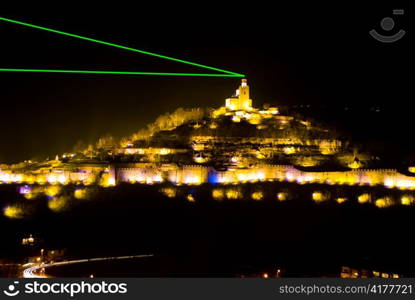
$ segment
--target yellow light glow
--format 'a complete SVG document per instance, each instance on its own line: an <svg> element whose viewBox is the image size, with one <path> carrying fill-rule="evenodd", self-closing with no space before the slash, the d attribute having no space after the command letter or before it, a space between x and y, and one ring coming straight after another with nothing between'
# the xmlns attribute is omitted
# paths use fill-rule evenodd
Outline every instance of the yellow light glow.
<svg viewBox="0 0 415 300"><path fill-rule="evenodd" d="M61 184L65 184L69 181L68 180L65 175L62 174L58 176L57 181Z"/></svg>
<svg viewBox="0 0 415 300"><path fill-rule="evenodd" d="M320 162L316 159L311 157L301 157L296 160L296 164L305 167L310 167L315 166Z"/></svg>
<svg viewBox="0 0 415 300"><path fill-rule="evenodd" d="M296 181L294 180L296 179L294 174L291 173L287 173L286 176L286 180L290 182Z"/></svg>
<svg viewBox="0 0 415 300"><path fill-rule="evenodd" d="M22 174L12 174L11 179L11 181L17 183L21 183L23 181L24 177Z"/></svg>
<svg viewBox="0 0 415 300"><path fill-rule="evenodd" d="M361 204L370 202L371 198L370 194L364 193L366 194L363 194L359 196L358 197L358 202L361 203Z"/></svg>
<svg viewBox="0 0 415 300"><path fill-rule="evenodd" d="M10 174L5 173L1 171L0 172L0 183L7 183L9 175Z"/></svg>
<svg viewBox="0 0 415 300"><path fill-rule="evenodd" d="M331 155L336 153L340 145L340 142L335 140L331 141L329 140L325 140L321 142L320 142L319 146L320 152L321 154L326 155Z"/></svg>
<svg viewBox="0 0 415 300"><path fill-rule="evenodd" d="M309 175L305 175L304 178L305 181L311 183L315 181L315 176L308 174Z"/></svg>
<svg viewBox="0 0 415 300"><path fill-rule="evenodd" d="M405 195L401 197L401 204L404 205L412 205L414 202L414 197L410 195Z"/></svg>
<svg viewBox="0 0 415 300"><path fill-rule="evenodd" d="M256 113L254 113L246 115L246 117L249 123L253 125L257 125L261 123L262 121L262 116L260 114Z"/></svg>
<svg viewBox="0 0 415 300"><path fill-rule="evenodd" d="M47 182L51 184L55 184L57 181L57 176L53 174L49 174L51 175L47 176Z"/></svg>
<svg viewBox="0 0 415 300"><path fill-rule="evenodd" d="M115 178L109 174L107 173L106 173L102 175L100 180L100 184L102 187L106 187L115 186ZM85 184L89 183L90 184L94 183L95 179L93 176L91 176L87 178L87 182Z"/></svg>
<svg viewBox="0 0 415 300"><path fill-rule="evenodd" d="M238 157L232 157L231 160L231 162L236 163L239 161Z"/></svg>
<svg viewBox="0 0 415 300"><path fill-rule="evenodd" d="M384 181L384 185L389 188L393 188L395 186L395 182L393 178L386 178Z"/></svg>
<svg viewBox="0 0 415 300"><path fill-rule="evenodd" d="M36 180L35 176L30 175L26 175L25 177L24 175L24 179L23 181L29 184L34 184Z"/></svg>
<svg viewBox="0 0 415 300"><path fill-rule="evenodd" d="M260 191L256 191L258 192L255 192L251 194L251 198L254 200L262 200L263 198L264 197L262 192Z"/></svg>
<svg viewBox="0 0 415 300"><path fill-rule="evenodd" d="M415 184L412 180L406 179L399 179L401 180L397 180L396 185L399 189L406 189L411 188L415 186Z"/></svg>
<svg viewBox="0 0 415 300"><path fill-rule="evenodd" d="M237 116L233 116L232 119L233 122L240 122L241 120L241 118Z"/></svg>
<svg viewBox="0 0 415 300"><path fill-rule="evenodd" d="M235 110L236 108L236 106L232 104L229 103L231 102L227 102L226 104L227 108L231 110Z"/></svg>
<svg viewBox="0 0 415 300"><path fill-rule="evenodd" d="M281 192L277 194L277 199L280 201L286 201L288 197L288 194L283 192Z"/></svg>
<svg viewBox="0 0 415 300"><path fill-rule="evenodd" d="M194 144L193 147L194 150L197 151L203 151L205 148L204 144Z"/></svg>
<svg viewBox="0 0 415 300"><path fill-rule="evenodd" d="M237 199L242 198L242 194L236 189L227 189L226 192L226 197L229 199Z"/></svg>
<svg viewBox="0 0 415 300"><path fill-rule="evenodd" d="M35 199L36 198L36 194L34 193L28 193L24 194L24 197L29 200Z"/></svg>
<svg viewBox="0 0 415 300"><path fill-rule="evenodd" d="M153 181L159 183L163 182L163 179L161 175L159 174L158 174L154 176Z"/></svg>
<svg viewBox="0 0 415 300"><path fill-rule="evenodd" d="M184 184L193 185L198 185L202 183L202 180L200 176L194 175L189 175L185 177L183 182Z"/></svg>
<svg viewBox="0 0 415 300"><path fill-rule="evenodd" d="M383 208L390 207L393 203L390 198L386 197L384 198L380 198L375 201L375 205L379 208Z"/></svg>
<svg viewBox="0 0 415 300"><path fill-rule="evenodd" d="M77 199L87 199L88 197L88 190L83 188L79 188L74 191L74 197Z"/></svg>
<svg viewBox="0 0 415 300"><path fill-rule="evenodd" d="M277 107L269 107L268 111L272 113L271 114L275 115L280 113L279 112L279 111Z"/></svg>
<svg viewBox="0 0 415 300"><path fill-rule="evenodd" d="M204 157L200 156L195 156L194 159L195 162L198 163L204 163L208 161L208 159Z"/></svg>
<svg viewBox="0 0 415 300"><path fill-rule="evenodd" d="M327 200L327 199L326 195L321 192L317 191L312 193L312 198L315 202L319 203L317 202L322 202L326 200Z"/></svg>
<svg viewBox="0 0 415 300"><path fill-rule="evenodd" d="M41 185L47 184L46 183L47 181L45 176L43 175L40 175L36 176L36 183L40 184Z"/></svg>
<svg viewBox="0 0 415 300"><path fill-rule="evenodd" d="M296 182L300 184L305 184L306 182L306 181L304 177L297 177Z"/></svg>
<svg viewBox="0 0 415 300"><path fill-rule="evenodd" d="M297 151L296 150L294 147L284 147L283 150L284 153L288 155L293 154Z"/></svg>
<svg viewBox="0 0 415 300"><path fill-rule="evenodd" d="M248 176L247 178L246 174L242 174L244 173L240 174L237 174L238 180L238 181L242 182L246 182L248 180Z"/></svg>
<svg viewBox="0 0 415 300"><path fill-rule="evenodd" d="M159 154L161 155L165 155L170 154L171 150L166 148L163 148L159 150Z"/></svg>
<svg viewBox="0 0 415 300"><path fill-rule="evenodd" d="M221 107L217 109L212 112L212 118L215 118L213 119L217 118L222 115L226 113L226 107L222 107L224 106ZM228 100L226 103L228 104Z"/></svg>
<svg viewBox="0 0 415 300"><path fill-rule="evenodd" d="M264 154L263 154L259 151L256 152L256 157L259 159L265 159L266 158Z"/></svg>
<svg viewBox="0 0 415 300"><path fill-rule="evenodd" d="M336 202L340 204L346 202L347 200L347 198L341 197L340 197L336 199Z"/></svg>
<svg viewBox="0 0 415 300"><path fill-rule="evenodd" d="M172 188L164 188L160 191L167 196L167 197L172 198L176 197L176 189Z"/></svg>
<svg viewBox="0 0 415 300"><path fill-rule="evenodd" d="M59 212L64 210L67 206L68 202L68 198L62 196L60 197L49 199L48 204L49 209L55 212Z"/></svg>
<svg viewBox="0 0 415 300"><path fill-rule="evenodd" d="M348 167L352 169L357 169L362 167L362 163L358 161L354 160L353 162L348 164Z"/></svg>
<svg viewBox="0 0 415 300"><path fill-rule="evenodd" d="M256 179L258 179L260 181L264 181L266 178L265 173L263 171L259 171L256 173L256 177L255 175Z"/></svg>
<svg viewBox="0 0 415 300"><path fill-rule="evenodd" d="M358 278L359 277L359 273L357 272L353 272L352 274L352 278Z"/></svg>
<svg viewBox="0 0 415 300"><path fill-rule="evenodd" d="M149 177L147 177L145 183L151 185L154 183L153 179Z"/></svg>
<svg viewBox="0 0 415 300"><path fill-rule="evenodd" d="M59 194L61 190L61 188L59 186L51 185L47 187L46 188L44 193L48 196L55 196Z"/></svg>
<svg viewBox="0 0 415 300"><path fill-rule="evenodd" d="M20 219L24 217L24 212L22 208L18 206L7 206L3 211L4 216L8 218L15 219Z"/></svg>
<svg viewBox="0 0 415 300"><path fill-rule="evenodd" d="M187 200L190 202L195 202L196 201L194 196L192 194L188 194L187 196Z"/></svg>
<svg viewBox="0 0 415 300"><path fill-rule="evenodd" d="M212 192L212 198L216 200L222 200L224 197L224 191L221 189L213 189Z"/></svg>

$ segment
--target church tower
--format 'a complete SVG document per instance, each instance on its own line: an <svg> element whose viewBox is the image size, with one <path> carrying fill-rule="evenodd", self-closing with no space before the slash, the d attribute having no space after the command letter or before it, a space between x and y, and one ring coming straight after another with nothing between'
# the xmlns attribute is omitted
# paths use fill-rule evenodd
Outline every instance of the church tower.
<svg viewBox="0 0 415 300"><path fill-rule="evenodd" d="M241 110L244 111L248 111L252 110L252 101L250 98L249 91L249 87L247 83L247 79L242 79L241 85L239 87L231 98L226 99L226 108L233 111Z"/></svg>

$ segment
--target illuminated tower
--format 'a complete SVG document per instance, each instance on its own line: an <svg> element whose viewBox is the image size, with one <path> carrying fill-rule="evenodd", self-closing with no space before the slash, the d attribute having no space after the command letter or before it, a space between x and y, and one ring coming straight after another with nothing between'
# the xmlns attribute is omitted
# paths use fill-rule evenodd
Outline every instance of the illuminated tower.
<svg viewBox="0 0 415 300"><path fill-rule="evenodd" d="M249 87L247 83L247 79L242 79L242 82L240 86L236 91L234 95L230 98L226 99L226 108L233 111L237 110L241 110L246 111L252 110L252 100L250 99L249 92Z"/></svg>

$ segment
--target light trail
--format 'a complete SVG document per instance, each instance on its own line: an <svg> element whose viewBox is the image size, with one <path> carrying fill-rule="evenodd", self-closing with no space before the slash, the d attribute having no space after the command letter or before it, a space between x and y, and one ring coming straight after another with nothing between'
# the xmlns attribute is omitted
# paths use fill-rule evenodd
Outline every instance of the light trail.
<svg viewBox="0 0 415 300"><path fill-rule="evenodd" d="M144 255L121 256L114 257L110 257L94 258L74 260L69 261L65 261L53 263L42 265L37 265L23 270L23 278L48 278L48 276L38 274L40 270L45 269L49 267L75 264L89 262L104 261L121 260L125 259L142 258L152 257L155 255L151 254L148 254Z"/></svg>

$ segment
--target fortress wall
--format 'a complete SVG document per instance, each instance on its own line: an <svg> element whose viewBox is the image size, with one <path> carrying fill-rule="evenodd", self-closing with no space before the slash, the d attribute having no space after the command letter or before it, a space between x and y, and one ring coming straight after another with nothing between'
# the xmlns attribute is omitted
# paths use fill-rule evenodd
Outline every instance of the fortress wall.
<svg viewBox="0 0 415 300"><path fill-rule="evenodd" d="M208 176L209 168L204 166L194 165L188 165L182 167L175 170L171 170L167 172L167 177L170 182L177 184L199 184L208 182Z"/></svg>
<svg viewBox="0 0 415 300"><path fill-rule="evenodd" d="M209 167L197 165L187 165L163 171L155 167L141 167L119 168L115 169L115 176L118 182L159 182L165 179L176 184L198 184L212 182L210 178L214 178L214 183L236 183L262 181L286 181L304 183L316 183L360 185L384 185L387 187L399 187L406 188L415 187L415 178L398 173L395 169L364 169L345 171L321 172L309 172L301 171L289 165L258 165L252 168L246 169L237 169L222 171L218 171Z"/></svg>
<svg viewBox="0 0 415 300"><path fill-rule="evenodd" d="M163 169L153 165L145 165L141 166L117 168L117 167L110 168L108 176L111 185L121 182L138 182L151 184L152 183L161 182L166 180L175 184L200 184L205 183L226 184L263 181L285 181L303 183L323 183L337 185L345 184L350 185L380 185L388 188L415 189L415 177L403 175L394 169L361 169L346 171L320 172L307 172L299 170L289 165L267 165L258 165L248 169L237 169L222 171L215 170L214 168L199 165L171 166ZM81 170L77 171L54 170L50 172L38 174L27 173L15 173L8 171L0 171L0 181L6 183L26 183L37 182L63 184L75 182L93 183L100 173L98 172Z"/></svg>
<svg viewBox="0 0 415 300"><path fill-rule="evenodd" d="M163 177L162 171L155 168L141 167L133 167L129 168L116 168L115 173L116 182L139 182L146 183L161 182Z"/></svg>

